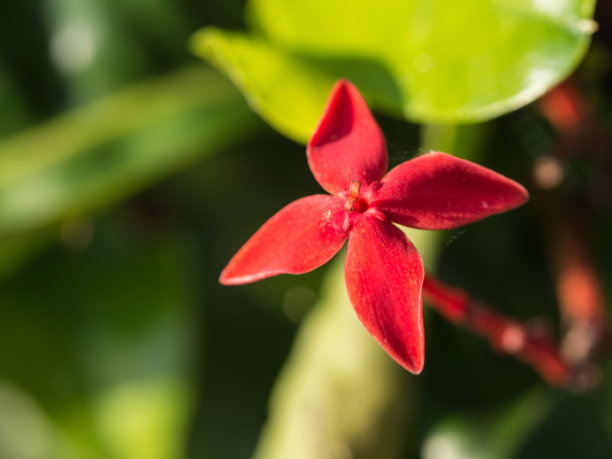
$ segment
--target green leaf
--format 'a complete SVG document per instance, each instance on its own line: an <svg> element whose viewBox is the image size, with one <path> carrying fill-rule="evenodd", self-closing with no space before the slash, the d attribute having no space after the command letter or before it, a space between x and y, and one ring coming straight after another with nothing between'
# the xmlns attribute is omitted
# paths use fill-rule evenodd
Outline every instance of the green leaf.
<svg viewBox="0 0 612 459"><path fill-rule="evenodd" d="M461 459L512 458L516 456L525 441L538 427L541 422L549 413L556 400L551 392L542 387L538 387L522 394L510 404L484 413L457 414L447 418L435 425L425 438L422 457L426 459L433 459L443 457L450 457Z"/></svg>
<svg viewBox="0 0 612 459"><path fill-rule="evenodd" d="M307 0L300 2L284 0L254 0L249 11L252 22L262 36L250 37L206 28L194 36L193 47L196 53L213 61L231 77L244 92L252 107L277 129L295 139L303 141L311 134L320 113L312 114L324 104L332 82L341 77L352 79L378 109L415 121L433 123L454 123L482 121L513 110L532 101L569 74L583 57L596 24L592 20L594 0L541 1L521 0L466 0L459 3L449 0L382 0L375 3L343 0Z"/></svg>
<svg viewBox="0 0 612 459"><path fill-rule="evenodd" d="M112 95L107 98L75 110L0 143L0 236L40 227L81 213L122 198L173 172L192 164L198 159L235 143L252 133L257 124L236 90L225 80L209 69L194 67Z"/></svg>
<svg viewBox="0 0 612 459"><path fill-rule="evenodd" d="M314 129L324 107L326 99L335 80L334 77L318 69L315 65L291 55L277 51L265 41L235 33L226 33L217 29L207 29L193 35L192 46L195 52L203 57L207 57L219 68L225 72L244 93L250 106L274 127L294 139L304 142L308 139Z"/></svg>

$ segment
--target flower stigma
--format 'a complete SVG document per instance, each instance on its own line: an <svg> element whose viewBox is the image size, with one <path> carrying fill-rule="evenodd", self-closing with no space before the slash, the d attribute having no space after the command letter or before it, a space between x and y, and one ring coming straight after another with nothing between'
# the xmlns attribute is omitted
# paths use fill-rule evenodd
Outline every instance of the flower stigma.
<svg viewBox="0 0 612 459"><path fill-rule="evenodd" d="M359 198L360 194L361 186L361 182L357 180L351 180L349 187L349 193L345 202L344 206L344 210L349 213L353 212L356 203Z"/></svg>
<svg viewBox="0 0 612 459"><path fill-rule="evenodd" d="M362 214L366 213L371 214L382 221L386 221L386 216L377 209L371 208L369 205L370 194L367 188L364 193L361 193L362 189L360 180L352 180L348 188L348 192L344 192L341 196L345 194L346 198L344 204L344 209L346 213L342 228L345 231L349 231L352 226L353 220L356 216L356 213Z"/></svg>

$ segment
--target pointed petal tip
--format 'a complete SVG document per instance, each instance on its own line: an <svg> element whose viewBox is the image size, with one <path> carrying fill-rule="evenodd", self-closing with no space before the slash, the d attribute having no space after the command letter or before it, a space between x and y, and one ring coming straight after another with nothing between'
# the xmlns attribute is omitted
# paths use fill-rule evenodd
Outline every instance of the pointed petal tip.
<svg viewBox="0 0 612 459"><path fill-rule="evenodd" d="M358 180L365 184L382 179L387 168L387 155L385 139L366 102L358 90L349 80L342 79L335 82L319 122L310 139L307 146L308 163L315 178L323 188L333 195L348 186L351 180Z"/></svg>
<svg viewBox="0 0 612 459"><path fill-rule="evenodd" d="M342 79L337 80L332 89L330 99L336 93L341 90L347 90L352 89L356 90L356 88L353 83L349 80L345 78L340 78Z"/></svg>
<svg viewBox="0 0 612 459"><path fill-rule="evenodd" d="M402 366L404 368L409 372L415 375L418 375L422 373L424 366L424 360L422 357L420 360L407 362L399 362Z"/></svg>
<svg viewBox="0 0 612 459"><path fill-rule="evenodd" d="M228 269L230 266L228 265L222 272L219 278L219 283L223 285L229 286L240 285L251 283L270 277L283 273L281 272L261 272L256 274L248 275L240 275L228 273Z"/></svg>
<svg viewBox="0 0 612 459"><path fill-rule="evenodd" d="M409 369L408 367L407 370L416 375L421 374L424 368L425 361L424 342L423 343L419 350L418 354L412 363L412 365Z"/></svg>
<svg viewBox="0 0 612 459"><path fill-rule="evenodd" d="M330 92L327 103L326 110L332 102L342 96L350 97L361 96L356 86L349 80L345 78L341 78L335 82Z"/></svg>
<svg viewBox="0 0 612 459"><path fill-rule="evenodd" d="M489 171L492 172L497 176L502 179L510 186L514 188L517 205L515 206L520 206L529 200L530 198L529 192L527 190L524 186L514 180L495 172L491 170ZM455 160L459 159L460 161L467 162L471 163L471 161L461 159L451 154L440 151L431 151L426 155L436 155L442 157L446 157L450 159ZM487 169L475 163L472 163L484 169Z"/></svg>
<svg viewBox="0 0 612 459"><path fill-rule="evenodd" d="M230 265L226 266L221 273L218 280L220 284L228 286L249 283L249 280L245 279L245 276L239 276L233 275L228 271L231 265L230 261Z"/></svg>
<svg viewBox="0 0 612 459"><path fill-rule="evenodd" d="M251 282L248 278L253 276L243 276L232 274L231 270L232 260L223 270L220 275L218 280L220 284L228 286L245 284Z"/></svg>
<svg viewBox="0 0 612 459"><path fill-rule="evenodd" d="M225 273L225 271L223 271L220 275L218 279L218 282L222 285L233 285L231 284L231 280Z"/></svg>
<svg viewBox="0 0 612 459"><path fill-rule="evenodd" d="M412 374L417 375L423 371L425 361L424 348L424 335L422 331L416 341L414 340L392 343L383 339L375 335L376 331L366 326L374 338L387 354L399 365Z"/></svg>
<svg viewBox="0 0 612 459"><path fill-rule="evenodd" d="M528 191L524 186L517 182L515 182L517 186L518 191L522 199L521 205L522 204L532 199Z"/></svg>
<svg viewBox="0 0 612 459"><path fill-rule="evenodd" d="M424 346L424 336L422 332L416 343L412 341L401 350L402 354L397 352L398 349L391 349L387 346L383 345L383 347L396 362L409 372L416 375L420 374L423 370L425 361Z"/></svg>

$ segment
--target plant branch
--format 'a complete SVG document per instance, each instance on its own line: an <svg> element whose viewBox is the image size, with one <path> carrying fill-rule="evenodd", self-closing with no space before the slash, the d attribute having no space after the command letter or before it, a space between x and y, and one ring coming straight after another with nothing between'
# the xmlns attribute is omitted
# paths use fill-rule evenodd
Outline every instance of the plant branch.
<svg viewBox="0 0 612 459"><path fill-rule="evenodd" d="M451 322L459 324L488 339L494 349L513 355L520 360L530 365L550 384L556 386L565 386L572 382L573 373L572 368L562 359L555 339L546 327L540 324L531 326L522 324L493 310L483 303L472 298L464 291L446 286L440 281L427 273L423 286L423 291L425 299L430 306Z"/></svg>

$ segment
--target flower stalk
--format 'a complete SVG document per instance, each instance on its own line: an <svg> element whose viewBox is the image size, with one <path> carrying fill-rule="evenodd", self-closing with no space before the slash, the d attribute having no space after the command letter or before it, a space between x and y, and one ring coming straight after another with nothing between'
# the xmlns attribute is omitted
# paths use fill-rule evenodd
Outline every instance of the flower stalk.
<svg viewBox="0 0 612 459"><path fill-rule="evenodd" d="M555 339L546 327L539 325L528 326L495 311L482 302L474 299L467 293L462 290L449 287L428 273L423 282L423 295L426 303L448 320L453 323L461 325L486 338L495 350L513 355L520 360L530 365L550 384L556 386L566 386L572 381L573 369L561 356Z"/></svg>

